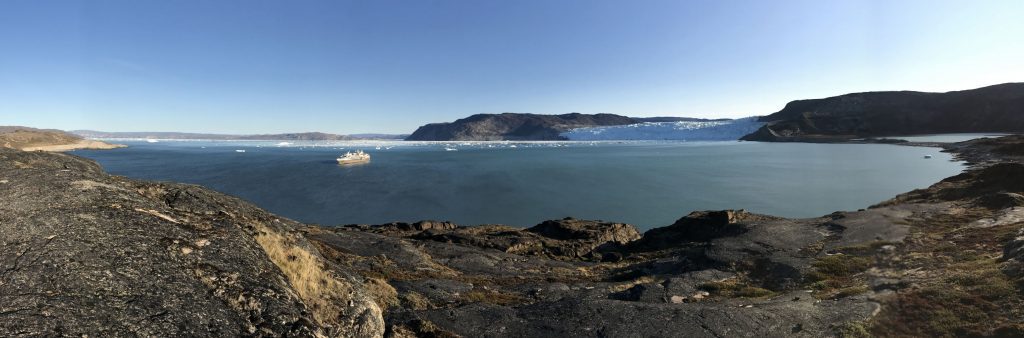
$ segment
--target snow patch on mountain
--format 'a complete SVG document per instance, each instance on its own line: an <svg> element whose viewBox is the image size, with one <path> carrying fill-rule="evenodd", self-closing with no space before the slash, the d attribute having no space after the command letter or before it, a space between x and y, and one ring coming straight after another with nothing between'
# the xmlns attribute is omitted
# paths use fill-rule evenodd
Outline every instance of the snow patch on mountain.
<svg viewBox="0 0 1024 338"><path fill-rule="evenodd" d="M627 125L578 128L560 134L570 140L670 140L703 141L736 140L745 135L752 133L762 126L764 122L758 122L756 116L731 120L701 121L651 122Z"/></svg>

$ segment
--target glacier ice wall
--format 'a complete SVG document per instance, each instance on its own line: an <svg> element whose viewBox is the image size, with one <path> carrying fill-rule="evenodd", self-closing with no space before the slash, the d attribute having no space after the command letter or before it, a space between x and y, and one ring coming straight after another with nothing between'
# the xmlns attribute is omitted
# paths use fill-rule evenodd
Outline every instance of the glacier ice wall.
<svg viewBox="0 0 1024 338"><path fill-rule="evenodd" d="M671 140L704 141L736 140L745 135L753 132L762 126L764 122L758 122L756 116L731 120L715 121L650 122L628 125L578 128L560 134L570 140Z"/></svg>

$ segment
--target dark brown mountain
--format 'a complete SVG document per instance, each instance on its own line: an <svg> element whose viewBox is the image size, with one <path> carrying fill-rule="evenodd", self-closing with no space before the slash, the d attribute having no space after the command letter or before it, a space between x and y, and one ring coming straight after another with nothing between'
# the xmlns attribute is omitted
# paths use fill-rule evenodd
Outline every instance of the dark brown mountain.
<svg viewBox="0 0 1024 338"><path fill-rule="evenodd" d="M744 136L742 140L761 141L838 141L852 138L943 133L1003 132L1011 133L1024 131L1024 83L1007 83L974 89L941 93L898 91L855 93L821 99L799 100L790 102L780 111L762 118L766 125L754 133Z"/></svg>
<svg viewBox="0 0 1024 338"><path fill-rule="evenodd" d="M406 139L413 141L464 141L473 140L477 141L490 140L564 140L559 134L572 128L632 124L641 122L640 120L624 116L611 114L585 114L575 113L559 115L551 115L508 113L500 114L480 114L474 115L448 123L435 123L422 126Z"/></svg>

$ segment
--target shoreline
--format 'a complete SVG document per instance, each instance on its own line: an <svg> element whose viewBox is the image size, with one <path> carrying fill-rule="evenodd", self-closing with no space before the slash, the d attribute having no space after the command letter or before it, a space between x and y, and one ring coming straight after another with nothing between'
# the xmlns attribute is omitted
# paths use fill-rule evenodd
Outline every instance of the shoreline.
<svg viewBox="0 0 1024 338"><path fill-rule="evenodd" d="M87 149L104 150L122 148L128 147L126 145L109 143L97 140L84 139L70 144L36 146L24 147L20 150L27 151L37 151L60 152Z"/></svg>

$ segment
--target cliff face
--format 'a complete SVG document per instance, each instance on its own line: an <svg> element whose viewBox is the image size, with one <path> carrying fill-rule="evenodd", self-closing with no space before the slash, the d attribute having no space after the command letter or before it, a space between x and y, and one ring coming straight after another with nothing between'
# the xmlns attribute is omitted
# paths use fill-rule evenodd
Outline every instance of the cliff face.
<svg viewBox="0 0 1024 338"><path fill-rule="evenodd" d="M471 141L514 140L564 140L559 134L572 128L598 126L621 125L639 123L638 119L612 114L581 114L577 113L558 115L504 113L502 114L480 114L461 119L448 123L438 123L425 125L420 127L405 140L414 141Z"/></svg>
<svg viewBox="0 0 1024 338"><path fill-rule="evenodd" d="M383 334L381 311L362 288L360 278L329 270L329 266L305 238L295 232L296 222L274 216L240 200L191 185L143 182L107 175L92 161L69 155L0 149L0 336L121 336L131 334L145 336L311 336L316 334L370 336Z"/></svg>
<svg viewBox="0 0 1024 338"><path fill-rule="evenodd" d="M930 93L903 91L897 92L876 92L856 93L821 99L791 101L779 112L764 117L760 120L768 124L741 139L753 141L831 141L862 137L942 133L999 132L1024 132L1024 83L1009 83L975 89L942 93Z"/></svg>

